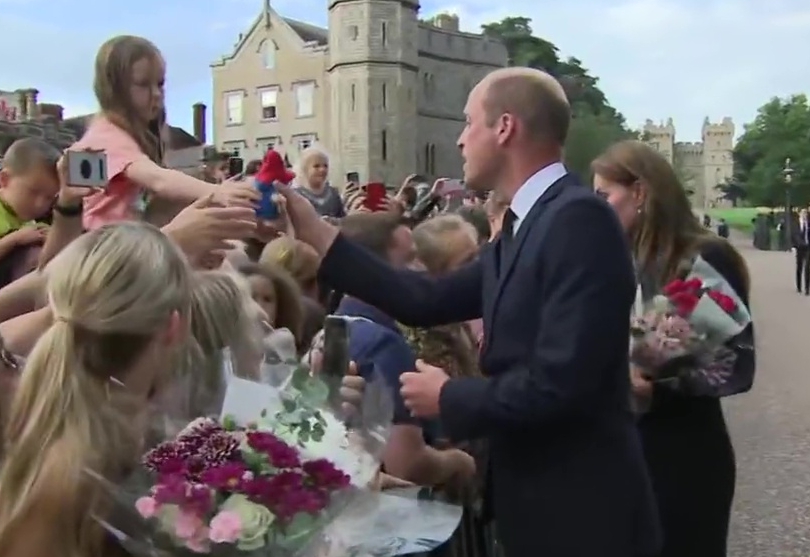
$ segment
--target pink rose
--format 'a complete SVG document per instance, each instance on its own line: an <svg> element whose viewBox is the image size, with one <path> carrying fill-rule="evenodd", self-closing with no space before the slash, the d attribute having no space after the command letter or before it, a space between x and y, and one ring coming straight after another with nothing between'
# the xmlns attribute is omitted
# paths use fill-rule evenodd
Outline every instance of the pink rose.
<svg viewBox="0 0 810 557"><path fill-rule="evenodd" d="M158 510L159 506L158 502L152 497L145 496L138 499L135 503L136 510L143 518L148 519L154 517Z"/></svg>
<svg viewBox="0 0 810 557"><path fill-rule="evenodd" d="M203 526L197 530L192 538L186 540L185 544L186 548L196 553L210 553L209 536L209 529Z"/></svg>
<svg viewBox="0 0 810 557"><path fill-rule="evenodd" d="M238 540L242 530L242 523L240 517L237 513L229 511L222 511L212 519L210 524L209 539L215 543L233 543Z"/></svg>
<svg viewBox="0 0 810 557"><path fill-rule="evenodd" d="M175 529L175 535L182 540L191 540L204 525L202 519L195 514L181 510L176 519L174 527Z"/></svg>

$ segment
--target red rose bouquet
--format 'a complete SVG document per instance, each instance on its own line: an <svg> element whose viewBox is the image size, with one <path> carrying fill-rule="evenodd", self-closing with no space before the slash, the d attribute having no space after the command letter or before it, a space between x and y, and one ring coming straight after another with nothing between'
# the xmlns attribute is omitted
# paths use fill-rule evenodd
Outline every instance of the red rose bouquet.
<svg viewBox="0 0 810 557"><path fill-rule="evenodd" d="M655 381L666 381L676 385L682 380L699 380L712 385L723 384L731 374L735 358L734 351L726 345L728 341L742 332L752 320L748 310L725 279L702 258L697 258L689 275L683 279L675 279L665 286L647 307L636 306L632 322L630 355L631 363L641 368L648 379Z"/></svg>

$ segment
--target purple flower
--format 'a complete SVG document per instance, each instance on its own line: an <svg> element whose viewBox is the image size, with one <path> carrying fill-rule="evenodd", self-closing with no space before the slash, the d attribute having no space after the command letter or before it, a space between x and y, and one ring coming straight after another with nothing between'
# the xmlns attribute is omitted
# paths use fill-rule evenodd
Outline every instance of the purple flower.
<svg viewBox="0 0 810 557"><path fill-rule="evenodd" d="M176 443L172 442L167 442L159 445L145 454L142 461L145 468L161 475L167 475L178 472L184 468L184 463L185 459Z"/></svg>
<svg viewBox="0 0 810 557"><path fill-rule="evenodd" d="M201 473L201 479L203 483L215 489L229 491L234 491L238 490L248 476L249 469L241 462L228 462L209 469Z"/></svg>
<svg viewBox="0 0 810 557"><path fill-rule="evenodd" d="M324 490L331 491L347 487L350 483L350 477L334 466L332 462L326 459L318 459L303 463L302 468L307 475L309 480L317 487Z"/></svg>
<svg viewBox="0 0 810 557"><path fill-rule="evenodd" d="M277 468L296 468L301 465L300 458L298 451L269 432L261 431L249 431L246 435L247 444L250 448L259 453L265 454L272 465Z"/></svg>

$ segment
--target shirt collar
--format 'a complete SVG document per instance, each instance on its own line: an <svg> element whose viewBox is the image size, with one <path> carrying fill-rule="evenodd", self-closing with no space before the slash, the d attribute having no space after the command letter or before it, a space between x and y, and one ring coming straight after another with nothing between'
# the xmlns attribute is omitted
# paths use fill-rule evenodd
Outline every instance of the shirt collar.
<svg viewBox="0 0 810 557"><path fill-rule="evenodd" d="M513 197L510 208L516 216L512 232L516 232L520 225L526 217L537 200L556 182L568 173L564 165L560 161L549 165L539 170L526 181L518 190Z"/></svg>

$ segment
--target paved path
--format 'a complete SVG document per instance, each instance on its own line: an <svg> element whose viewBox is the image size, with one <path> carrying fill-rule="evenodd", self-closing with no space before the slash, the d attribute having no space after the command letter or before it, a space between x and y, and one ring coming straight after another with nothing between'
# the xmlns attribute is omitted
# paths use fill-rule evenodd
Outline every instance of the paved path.
<svg viewBox="0 0 810 557"><path fill-rule="evenodd" d="M749 263L753 285L752 306L756 327L758 358L757 377L752 391L727 400L725 406L738 462L737 485L729 557L810 557L810 298L796 293L793 282L793 259L790 253L757 251L750 247L750 239L738 244Z"/></svg>

